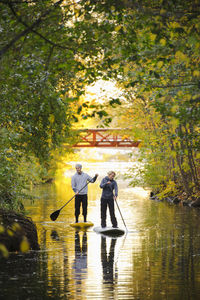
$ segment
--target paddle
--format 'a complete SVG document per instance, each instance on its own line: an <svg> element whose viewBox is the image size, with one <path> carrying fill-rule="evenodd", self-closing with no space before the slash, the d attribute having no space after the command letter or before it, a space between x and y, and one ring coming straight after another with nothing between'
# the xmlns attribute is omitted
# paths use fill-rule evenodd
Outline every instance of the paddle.
<svg viewBox="0 0 200 300"><path fill-rule="evenodd" d="M122 219L125 227L128 232L128 229L127 228L124 220L121 212L118 204L116 198L114 198L117 206Z"/></svg>
<svg viewBox="0 0 200 300"><path fill-rule="evenodd" d="M50 215L51 220L54 221L58 218L59 215L61 210L76 196L76 194L69 200L68 201L68 202L63 205L59 210L57 210ZM94 182L96 180L96 176L94 176L94 178L90 181L86 182L88 183L82 187L78 192L78 193L86 187L90 182Z"/></svg>

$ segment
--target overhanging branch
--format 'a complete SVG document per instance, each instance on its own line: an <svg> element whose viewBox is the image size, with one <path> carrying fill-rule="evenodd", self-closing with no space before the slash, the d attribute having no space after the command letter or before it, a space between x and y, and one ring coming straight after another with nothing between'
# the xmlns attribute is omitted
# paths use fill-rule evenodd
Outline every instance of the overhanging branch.
<svg viewBox="0 0 200 300"><path fill-rule="evenodd" d="M30 32L34 30L34 28L35 28L43 21L45 17L49 15L54 8L60 5L61 5L64 0L59 0L61 1L56 2L51 8L43 13L32 25L28 27L23 31L15 36L9 43L0 50L0 60L4 54L22 37L26 35ZM7 4L9 4L8 2Z"/></svg>
<svg viewBox="0 0 200 300"><path fill-rule="evenodd" d="M37 31L33 29L30 30L30 31L37 35L47 42L48 43L52 45L53 47L57 47L65 50L70 50L74 51L74 49L69 47L63 46L59 44L55 43L47 38L43 35ZM29 25L25 22L23 21L21 17L18 16L14 9L12 4L10 3L8 4L14 16L15 16L19 23L23 24L26 28L29 28Z"/></svg>
<svg viewBox="0 0 200 300"><path fill-rule="evenodd" d="M152 85L152 88L173 88L187 86L197 86L200 84L198 83L188 83L186 84L169 85L162 86L158 85Z"/></svg>

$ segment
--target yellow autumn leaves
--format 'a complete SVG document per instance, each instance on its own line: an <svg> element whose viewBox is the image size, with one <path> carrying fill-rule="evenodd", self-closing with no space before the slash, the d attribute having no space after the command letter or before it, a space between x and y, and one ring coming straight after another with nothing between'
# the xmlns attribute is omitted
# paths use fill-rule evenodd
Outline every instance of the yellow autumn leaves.
<svg viewBox="0 0 200 300"><path fill-rule="evenodd" d="M11 227L10 228L6 228L2 225L0 225L0 235L2 234L6 234L8 239L10 236L10 238L14 237L15 233L21 229L20 225L17 223L13 223ZM19 246L19 250L23 253L25 253L29 251L30 250L30 246L27 237L24 235L23 235ZM3 257L8 258L9 256L9 252L5 245L1 242L0 245L0 253Z"/></svg>

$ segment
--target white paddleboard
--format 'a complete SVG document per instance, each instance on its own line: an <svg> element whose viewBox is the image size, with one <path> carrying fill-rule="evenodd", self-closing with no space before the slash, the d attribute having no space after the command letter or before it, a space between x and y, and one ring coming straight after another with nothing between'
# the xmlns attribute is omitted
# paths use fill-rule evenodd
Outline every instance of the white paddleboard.
<svg viewBox="0 0 200 300"><path fill-rule="evenodd" d="M106 228L98 227L94 227L93 231L94 230L97 233L110 236L121 236L126 232L123 229L110 227L104 227Z"/></svg>
<svg viewBox="0 0 200 300"><path fill-rule="evenodd" d="M86 222L84 222L70 223L71 228L72 227L81 229L85 229L94 225L92 222L88 221Z"/></svg>

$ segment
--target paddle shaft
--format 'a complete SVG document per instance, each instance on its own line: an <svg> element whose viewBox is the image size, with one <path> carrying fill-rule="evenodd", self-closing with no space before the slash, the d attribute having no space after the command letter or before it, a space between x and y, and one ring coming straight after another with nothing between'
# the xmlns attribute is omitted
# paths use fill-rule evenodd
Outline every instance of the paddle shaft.
<svg viewBox="0 0 200 300"><path fill-rule="evenodd" d="M118 204L116 198L115 201L117 206L122 219L125 227L127 231L127 228L124 220L121 212Z"/></svg>

